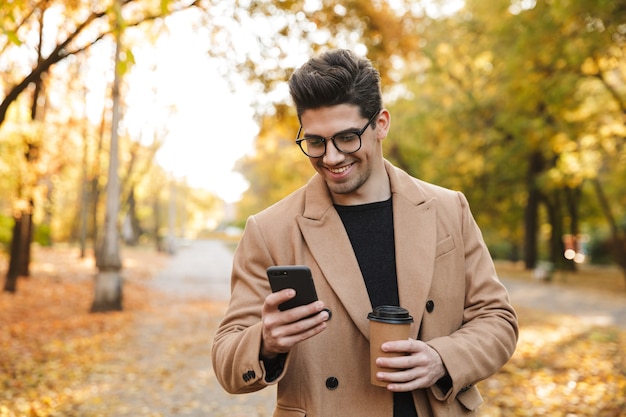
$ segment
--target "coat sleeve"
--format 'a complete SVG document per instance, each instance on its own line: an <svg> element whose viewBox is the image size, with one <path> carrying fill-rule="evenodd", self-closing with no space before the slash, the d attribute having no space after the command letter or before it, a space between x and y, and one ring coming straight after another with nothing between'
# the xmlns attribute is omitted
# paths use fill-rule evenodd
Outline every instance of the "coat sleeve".
<svg viewBox="0 0 626 417"><path fill-rule="evenodd" d="M427 341L440 355L452 381L452 387L447 393L443 393L436 387L432 387L433 395L442 401L453 402L458 394L466 392L473 384L494 374L508 361L514 352L518 337L518 327L516 314L510 303L507 290L498 279L492 259L484 242L480 231L470 211L468 202L462 193L457 193L460 203L462 252L464 267L464 275L465 295L461 327L450 335L443 335Z"/></svg>
<svg viewBox="0 0 626 417"><path fill-rule="evenodd" d="M254 217L249 217L245 231L235 252L231 281L231 299L225 315L217 330L212 346L212 363L215 374L220 384L228 393L244 393L257 391L280 380L284 371L286 364L278 376L272 375L267 383L265 366L259 357L261 347L262 335L261 313L264 300L271 291L266 275L266 266L274 264L265 244L261 231Z"/></svg>

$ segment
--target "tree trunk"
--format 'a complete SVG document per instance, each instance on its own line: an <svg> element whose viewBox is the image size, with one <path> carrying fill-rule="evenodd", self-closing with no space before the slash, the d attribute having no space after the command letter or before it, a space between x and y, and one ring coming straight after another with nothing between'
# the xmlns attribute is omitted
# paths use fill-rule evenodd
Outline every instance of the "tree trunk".
<svg viewBox="0 0 626 417"><path fill-rule="evenodd" d="M18 272L20 276L30 276L30 272L29 268L31 255L31 247L33 232L33 221L32 214L34 211L34 201L30 198L28 211L22 213L21 222L21 226L19 232L21 235L19 240L20 244L18 262Z"/></svg>
<svg viewBox="0 0 626 417"><path fill-rule="evenodd" d="M106 127L106 106L103 106L101 121L99 130L97 146L94 155L94 164L93 172L89 184L90 211L91 225L91 237L94 247L94 253L97 253L97 244L100 240L98 228L98 212L100 196L102 191L99 180L102 170L100 163L100 154L103 152L105 131Z"/></svg>
<svg viewBox="0 0 626 417"><path fill-rule="evenodd" d="M551 232L548 244L549 244L549 260L555 269L563 269L566 264L565 259L563 255L564 251L564 247L562 238L564 233L563 217L561 199L559 190L555 190L553 194L553 201L548 198L544 199L547 210L549 222L551 227Z"/></svg>
<svg viewBox="0 0 626 417"><path fill-rule="evenodd" d="M177 187L175 181L171 179L170 188L169 200L168 221L168 231L166 247L167 253L171 254L175 254L176 250L176 235L175 231L176 219L176 201Z"/></svg>
<svg viewBox="0 0 626 417"><path fill-rule="evenodd" d="M120 182L118 174L119 159L118 154L118 136L120 96L120 77L121 27L120 0L116 0L116 34L115 71L112 92L112 103L111 139L106 202L105 224L102 242L96 256L96 265L99 271L96 276L94 301L91 308L91 312L97 312L122 310L122 291L121 262L119 252L119 234L117 221L120 203Z"/></svg>
<svg viewBox="0 0 626 417"><path fill-rule="evenodd" d="M22 225L22 218L21 217L14 216L14 222L11 246L10 249L10 255L9 266L4 287L5 292L15 293L17 290L17 283L19 275L20 254L21 240L22 235L20 232Z"/></svg>
<svg viewBox="0 0 626 417"><path fill-rule="evenodd" d="M34 202L31 197L28 201L28 207L19 211L19 214L14 215L14 225L11 246L9 265L4 290L13 293L17 291L17 281L20 276L29 276L29 272L30 256L33 226L32 219L32 214L34 211ZM37 147L29 143L28 150L25 156L27 165L37 159L38 155ZM22 195L21 186L17 194Z"/></svg>
<svg viewBox="0 0 626 417"><path fill-rule="evenodd" d="M78 234L80 249L80 258L84 259L86 255L87 234L89 205L89 191L88 168L89 159L88 155L89 151L88 140L88 126L87 107L85 103L83 118L82 129L83 132L82 137L83 142L82 151L83 152L82 159L80 190L80 204L79 211ZM86 104L87 102L87 88L83 88L83 99Z"/></svg>
<svg viewBox="0 0 626 417"><path fill-rule="evenodd" d="M579 214L580 198L582 194L582 190L580 186L574 188L566 187L564 191L567 210L570 218L569 233L572 238L573 248L577 253L580 248L580 245L578 241L580 237ZM576 258L566 261L566 267L573 271L577 271L577 263ZM565 251L565 245L563 241L563 250Z"/></svg>
<svg viewBox="0 0 626 417"><path fill-rule="evenodd" d="M99 212L98 208L98 204L102 190L98 182L98 175L90 181L89 188L89 195L90 203L89 207L90 211L89 215L90 221L88 221L88 228L91 234L91 240L94 247L94 254L97 250L97 244L100 240L100 237L98 227L99 222L98 221Z"/></svg>
<svg viewBox="0 0 626 417"><path fill-rule="evenodd" d="M607 198L600 182L598 178L594 178L592 181L598 200L600 206L611 229L611 238L610 242L611 246L611 254L615 262L619 265L626 281L626 231L621 230L616 221Z"/></svg>
<svg viewBox="0 0 626 417"><path fill-rule="evenodd" d="M128 198L128 211L125 220L124 224L125 228L124 235L125 233L124 239L126 244L133 246L139 245L139 237L141 236L142 232L141 226L138 217L137 219L136 202L134 188L131 188Z"/></svg>
<svg viewBox="0 0 626 417"><path fill-rule="evenodd" d="M164 252L165 251L163 243L163 239L161 235L161 223L160 219L161 213L159 195L157 192L154 197L153 206L154 227L153 231L155 242L157 252Z"/></svg>
<svg viewBox="0 0 626 417"><path fill-rule="evenodd" d="M79 215L79 235L80 255L81 260L86 257L87 228L88 204L89 200L87 188L88 184L87 180L84 176L81 182L81 193Z"/></svg>
<svg viewBox="0 0 626 417"><path fill-rule="evenodd" d="M539 204L541 199L541 194L537 187L535 182L536 178L543 168L543 158L540 151L534 151L530 156L526 180L526 184L528 191L528 196L527 203L524 214L524 259L526 269L534 269L537 263L538 219Z"/></svg>

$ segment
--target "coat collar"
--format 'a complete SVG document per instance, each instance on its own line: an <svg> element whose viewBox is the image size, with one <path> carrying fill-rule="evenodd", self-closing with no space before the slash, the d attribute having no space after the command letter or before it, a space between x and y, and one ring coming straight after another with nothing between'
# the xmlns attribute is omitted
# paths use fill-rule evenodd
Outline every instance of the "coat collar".
<svg viewBox="0 0 626 417"><path fill-rule="evenodd" d="M435 199L428 200L421 186L405 172L385 161L385 166L391 185L393 210L397 273L400 304L409 310L414 319L411 334L416 339L433 274L436 243L436 212ZM357 260L344 227L339 216L334 208L330 193L322 177L317 174L307 184L303 216L297 219L303 236L322 272L324 277L335 292L348 314L366 338L369 338L369 324L366 316L372 309Z"/></svg>

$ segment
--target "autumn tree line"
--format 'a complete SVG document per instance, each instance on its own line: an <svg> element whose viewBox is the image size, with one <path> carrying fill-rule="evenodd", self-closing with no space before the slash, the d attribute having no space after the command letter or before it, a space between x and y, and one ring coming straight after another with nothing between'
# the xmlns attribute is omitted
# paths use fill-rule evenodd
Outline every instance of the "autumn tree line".
<svg viewBox="0 0 626 417"><path fill-rule="evenodd" d="M139 42L150 42L166 32L167 15L192 11L197 17L193 24L209 29L215 44L206 52L223 66L225 84L234 76L242 78L258 92L257 119L260 129L253 152L238 161L236 168L251 184L238 205L236 224L303 184L313 173L294 143L299 122L285 94L285 81L301 57L329 48L347 47L368 55L382 73L386 105L392 113L392 129L384 144L387 158L417 177L465 192L494 256L523 262L529 270L545 260L558 268L576 269L575 258L563 256L569 248L582 253L588 261L618 264L626 274L626 55L626 0L583 0L466 0L463 7L450 9L450 2L290 1L188 1L112 0L108 2L53 0L16 0L0 4L0 238L9 261L4 290L16 290L17 277L28 274L31 243L71 242L80 246L83 257L88 246L96 250L105 241L107 217L114 225L113 244L151 242L162 248L167 227L190 228L219 211L219 198L181 183L173 184L169 174L155 162L155 154L168 135L166 118L147 135L131 131L124 126L126 78L134 63L133 47ZM86 76L95 57L109 56L106 88L97 91ZM235 40L238 31L262 23L262 28L244 48ZM101 94L103 105L95 117L86 105L92 95ZM111 180L120 181L112 196L106 194ZM109 289L122 284L115 277Z"/></svg>
<svg viewBox="0 0 626 417"><path fill-rule="evenodd" d="M155 162L155 155L168 133L166 124L154 125L134 136L124 124L124 115L128 108L123 98L128 86L124 79L134 64L133 35L149 42L167 31L163 20L169 15L199 7L193 2L116 0L109 2L43 1L3 2L0 6L0 62L1 70L0 135L0 241L9 259L3 289L11 293L17 290L18 277L29 275L32 242L46 245L67 241L79 245L81 257L94 255L98 269L92 312L122 309L122 283L119 247L122 240L128 244L153 243L158 250L171 250L173 237L183 234L185 230L203 224L215 213L218 198L203 190L192 189L184 180L175 179ZM104 89L94 85L94 67L97 77L105 78ZM88 103L102 102L94 118ZM98 71L104 55L105 71Z"/></svg>
<svg viewBox="0 0 626 417"><path fill-rule="evenodd" d="M544 262L554 268L575 270L579 254L588 262L619 264L626 280L626 118L626 1L540 1L465 1L465 8L446 16L441 9L432 16L412 3L394 11L382 4L377 13L366 14L366 18L320 11L315 14L315 23L331 32L356 21L370 56L383 72L386 106L392 110L392 128L383 145L388 158L417 177L465 192L494 257L522 261L529 270ZM292 108L279 102L262 121L254 155L243 158L237 166L252 183L239 206L243 215L255 212L303 183L312 173L292 145L298 124ZM331 33L331 46L341 46L339 33ZM246 69L251 72L255 65L248 60ZM294 32L306 33L295 23Z"/></svg>

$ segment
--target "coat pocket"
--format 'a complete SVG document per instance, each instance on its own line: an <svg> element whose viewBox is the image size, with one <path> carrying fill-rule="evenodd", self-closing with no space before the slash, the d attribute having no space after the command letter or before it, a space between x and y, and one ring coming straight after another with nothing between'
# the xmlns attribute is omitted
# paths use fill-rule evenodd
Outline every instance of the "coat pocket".
<svg viewBox="0 0 626 417"><path fill-rule="evenodd" d="M483 403L483 399L477 387L476 386L472 386L465 391L459 393L456 398L467 410L472 411L476 410L477 407Z"/></svg>
<svg viewBox="0 0 626 417"><path fill-rule="evenodd" d="M455 249L455 243L453 238L452 235L449 235L441 241L437 243L436 250L436 258L440 258L439 257L448 253Z"/></svg>
<svg viewBox="0 0 626 417"><path fill-rule="evenodd" d="M306 411L298 408L282 406L278 403L274 412L273 417L306 417Z"/></svg>

